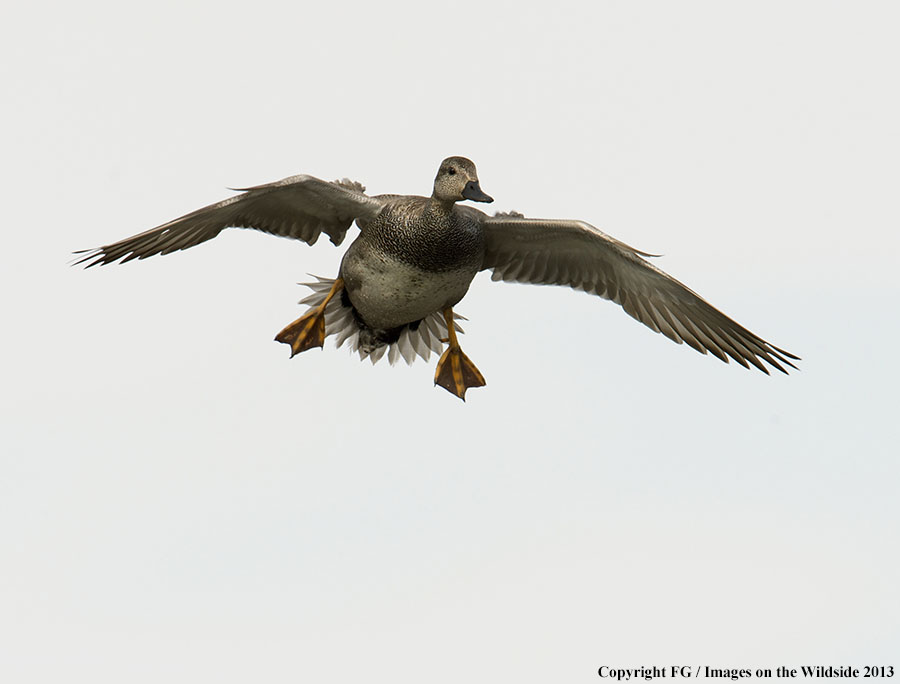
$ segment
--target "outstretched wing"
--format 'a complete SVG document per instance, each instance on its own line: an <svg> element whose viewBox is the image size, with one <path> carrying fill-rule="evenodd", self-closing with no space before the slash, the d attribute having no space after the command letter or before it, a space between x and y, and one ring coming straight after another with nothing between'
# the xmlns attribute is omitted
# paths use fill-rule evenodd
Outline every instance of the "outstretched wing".
<svg viewBox="0 0 900 684"><path fill-rule="evenodd" d="M369 219L377 215L383 205L383 200L365 195L363 186L348 180L328 182L306 175L297 175L273 183L242 189L241 194L200 209L155 228L112 244L75 253L84 255L76 263L89 262L86 267L145 258L157 254L164 254L192 247L215 237L226 227L252 228L275 235L297 239L312 245L324 231L335 245L340 244L353 221L358 218Z"/></svg>
<svg viewBox="0 0 900 684"><path fill-rule="evenodd" d="M582 221L533 219L501 214L483 221L486 238L486 252L482 269L492 269L492 279L539 284L565 285L598 295L617 303L630 315L653 330L680 344L684 342L703 354L709 352L727 363L729 357L745 367L751 364L768 374L768 370L763 361L786 374L784 365L796 368L791 361L800 358L768 343L715 308L687 287L640 257L653 256L636 250Z"/></svg>

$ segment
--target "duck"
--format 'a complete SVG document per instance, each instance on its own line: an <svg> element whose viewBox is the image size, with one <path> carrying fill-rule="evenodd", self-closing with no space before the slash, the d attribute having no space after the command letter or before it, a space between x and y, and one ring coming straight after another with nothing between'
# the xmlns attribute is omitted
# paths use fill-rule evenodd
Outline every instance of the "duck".
<svg viewBox="0 0 900 684"><path fill-rule="evenodd" d="M430 197L411 195L367 195L364 185L346 178L330 182L303 173L266 184L237 189L238 194L128 238L90 250L78 250L76 263L88 268L185 250L212 239L229 227L249 228L313 245L324 232L335 246L341 245L354 222L360 231L344 254L336 278L318 278L308 285L313 293L300 301L309 309L277 334L274 340L291 346L291 356L322 346L331 334L374 364L386 354L392 364L401 357L408 363L440 353L433 381L464 401L468 389L487 385L482 373L460 348L461 316L454 309L467 293L477 273L489 269L493 281L565 286L610 300L651 330L701 353L769 374L771 368L787 374L801 358L772 344L746 329L648 260L657 256L631 247L582 220L527 218L519 212L498 212L492 216L462 202L491 203L494 199L482 191L475 164L468 158L453 155L440 162Z"/></svg>

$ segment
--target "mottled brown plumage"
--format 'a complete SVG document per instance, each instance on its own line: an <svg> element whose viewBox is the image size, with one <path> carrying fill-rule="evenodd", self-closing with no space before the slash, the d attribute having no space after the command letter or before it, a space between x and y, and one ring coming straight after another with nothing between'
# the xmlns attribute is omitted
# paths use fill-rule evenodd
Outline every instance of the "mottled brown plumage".
<svg viewBox="0 0 900 684"><path fill-rule="evenodd" d="M455 318L451 310L465 295L477 271L490 269L494 280L564 285L604 297L622 306L629 315L680 344L769 373L766 364L783 372L799 358L766 342L707 303L694 292L641 257L652 256L621 243L581 220L529 219L515 213L490 215L457 203L464 200L493 201L481 190L474 163L462 157L451 157L443 161L435 178L432 197L393 195L367 196L362 185L346 180L330 183L305 175L247 189L239 195L204 208L139 235L87 252L78 262L93 266L177 251L204 242L230 226L246 227L314 243L323 231L338 245L355 219L361 234L352 242L342 261L338 281L320 280L307 300L320 319L289 326L279 335L293 347L320 344L321 330L338 335L339 344L351 339L354 347L375 362L390 347L392 361L401 355L408 361L440 349L440 339L452 339L439 365L440 383L461 398L481 375L461 353L447 323ZM303 339L300 330L317 330L314 340Z"/></svg>

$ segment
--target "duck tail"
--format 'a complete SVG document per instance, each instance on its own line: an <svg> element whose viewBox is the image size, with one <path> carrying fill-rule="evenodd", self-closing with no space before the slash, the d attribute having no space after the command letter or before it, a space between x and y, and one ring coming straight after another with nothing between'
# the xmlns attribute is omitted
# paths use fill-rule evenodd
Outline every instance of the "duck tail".
<svg viewBox="0 0 900 684"><path fill-rule="evenodd" d="M374 364L386 355L391 366L401 358L410 366L418 356L427 362L432 353L441 354L444 342L448 337L447 325L441 312L436 312L421 320L389 330L373 329L364 323L352 305L344 290L340 296L332 297L325 309L325 337L336 336L336 348L345 344L362 359L368 359ZM312 289L311 293L300 301L300 305L307 305L311 308L321 305L331 290L334 280L313 275L317 282L300 284ZM458 333L463 333L462 328L454 320L454 327ZM456 319L466 320L463 316L453 313Z"/></svg>

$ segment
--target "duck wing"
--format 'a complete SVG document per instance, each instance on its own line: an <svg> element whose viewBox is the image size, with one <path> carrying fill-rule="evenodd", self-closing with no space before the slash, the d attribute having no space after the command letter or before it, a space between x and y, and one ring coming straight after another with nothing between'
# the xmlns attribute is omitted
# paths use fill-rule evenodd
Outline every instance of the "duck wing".
<svg viewBox="0 0 900 684"><path fill-rule="evenodd" d="M499 214L482 220L486 241L486 251L482 269L492 269L492 279L537 284L564 285L598 295L619 304L630 316L679 344L683 342L705 355L708 351L726 363L730 358L746 368L750 364L768 374L765 363L786 374L785 365L796 369L791 360L800 360L796 356L767 342L725 315L683 284L645 260L641 256L654 256L635 249L583 221L530 219L514 214Z"/></svg>
<svg viewBox="0 0 900 684"><path fill-rule="evenodd" d="M372 219L381 209L385 200L367 196L363 185L344 179L330 183L307 175L297 175L272 183L241 189L241 194L202 208L150 230L99 248L75 252L83 256L74 263L87 263L86 267L145 258L189 248L216 237L226 227L252 228L274 235L298 239L312 245L324 231L335 245L341 244L354 219Z"/></svg>

